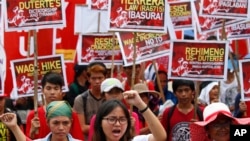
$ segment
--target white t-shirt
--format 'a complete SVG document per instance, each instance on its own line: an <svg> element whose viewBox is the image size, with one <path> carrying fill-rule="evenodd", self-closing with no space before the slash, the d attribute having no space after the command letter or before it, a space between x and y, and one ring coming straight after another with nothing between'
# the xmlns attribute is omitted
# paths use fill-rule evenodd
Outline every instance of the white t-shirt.
<svg viewBox="0 0 250 141"><path fill-rule="evenodd" d="M149 135L140 135L136 136L131 140L134 141L148 141L149 140L149 136L152 134L147 134Z"/></svg>

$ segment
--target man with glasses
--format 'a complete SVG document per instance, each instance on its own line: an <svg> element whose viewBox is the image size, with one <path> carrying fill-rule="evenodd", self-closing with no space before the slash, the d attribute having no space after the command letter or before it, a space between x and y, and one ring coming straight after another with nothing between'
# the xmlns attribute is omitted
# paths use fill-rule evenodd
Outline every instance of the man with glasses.
<svg viewBox="0 0 250 141"><path fill-rule="evenodd" d="M199 121L203 120L202 115L202 111L200 108L196 108L197 109L196 114L197 112L197 117L194 117L195 113L195 108L193 104L195 92L195 86L193 81L187 80L173 80L173 84L172 85L174 94L177 97L178 103L171 107L166 109L163 113L162 117L161 122L165 129L168 135L168 141L189 140L190 140L190 138L189 123L193 121Z"/></svg>

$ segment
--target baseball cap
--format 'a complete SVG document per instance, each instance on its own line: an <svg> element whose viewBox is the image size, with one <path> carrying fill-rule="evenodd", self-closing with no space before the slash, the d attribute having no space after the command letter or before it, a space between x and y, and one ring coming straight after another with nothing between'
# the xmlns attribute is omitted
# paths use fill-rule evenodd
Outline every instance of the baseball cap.
<svg viewBox="0 0 250 141"><path fill-rule="evenodd" d="M116 87L117 88L121 89L123 92L124 90L122 83L120 82L121 81L115 78L108 78L104 80L101 85L101 92L109 92L111 89Z"/></svg>

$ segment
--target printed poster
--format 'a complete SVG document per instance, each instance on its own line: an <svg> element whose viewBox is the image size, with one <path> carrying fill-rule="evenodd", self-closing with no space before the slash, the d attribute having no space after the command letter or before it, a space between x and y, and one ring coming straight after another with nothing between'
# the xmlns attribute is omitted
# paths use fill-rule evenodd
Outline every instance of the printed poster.
<svg viewBox="0 0 250 141"><path fill-rule="evenodd" d="M225 26L229 26L234 24L242 22L244 20L231 19L225 18L221 18L206 16L198 16L197 24L198 30L201 33L216 31L219 29L221 29L223 26L223 21L225 25Z"/></svg>
<svg viewBox="0 0 250 141"><path fill-rule="evenodd" d="M38 29L49 28L61 28L65 26L65 4L63 0L11 0L6 0L6 7L5 11L6 15L5 23L5 27L7 31L26 30Z"/></svg>
<svg viewBox="0 0 250 141"><path fill-rule="evenodd" d="M13 87L16 88L15 93L17 93L18 97L22 97L33 96L34 94L34 86L35 82L34 81L34 70L35 66L34 65L34 58L25 58L27 59L22 59L12 60L11 63L11 68L13 79ZM38 57L38 85L38 94L42 94L42 88L41 81L44 74L50 71L52 71L60 73L64 79L64 85L62 88L63 92L69 91L68 90L67 81L67 79L63 57L62 55L54 55L50 56L46 56Z"/></svg>
<svg viewBox="0 0 250 141"><path fill-rule="evenodd" d="M218 81L226 79L227 67L228 52L229 50L228 41L188 41L182 41L173 41L173 44L171 44L170 53L168 74L170 79L186 79L195 80L202 81L200 80Z"/></svg>
<svg viewBox="0 0 250 141"><path fill-rule="evenodd" d="M118 32L117 35L123 57L124 65L131 65L133 64L134 56L134 45L136 48L136 62L144 62L149 60L156 59L169 54L170 44L170 38L168 34L154 33L142 33L136 32L138 33L130 32Z"/></svg>
<svg viewBox="0 0 250 141"><path fill-rule="evenodd" d="M89 0L90 2L89 6L91 10L103 10L107 11L108 9L108 1L110 0Z"/></svg>
<svg viewBox="0 0 250 141"><path fill-rule="evenodd" d="M227 39L232 40L242 39L246 39L250 37L250 21L247 21L247 22L235 24L227 27L225 28ZM220 31L221 33L221 30Z"/></svg>
<svg viewBox="0 0 250 141"><path fill-rule="evenodd" d="M109 31L118 31L139 32L147 32L162 33L166 33L167 31L167 26L166 22L167 18L170 20L169 12L166 12L166 7L165 0L153 0L155 1L149 0L140 1L142 0L135 1L125 0L109 0L109 9L108 7L109 21L110 21L108 25L109 29Z"/></svg>
<svg viewBox="0 0 250 141"><path fill-rule="evenodd" d="M250 66L250 59L245 59L243 60L239 60L239 71L240 75L241 87L241 99L247 101L249 101L250 99L250 72L249 74Z"/></svg>
<svg viewBox="0 0 250 141"><path fill-rule="evenodd" d="M194 7L193 2L189 1L185 1L169 2L170 12L170 17L172 21L175 30L176 29L193 29L194 26L192 25L194 24L193 21L194 21L193 18L192 9L194 9Z"/></svg>
<svg viewBox="0 0 250 141"><path fill-rule="evenodd" d="M116 35L108 34L92 34L88 35L82 35L82 45L80 63L86 65L90 63L90 62L97 61L102 62L106 64L112 64L112 56L114 53L114 63L118 65L123 63L122 56L117 38L116 39ZM114 50L113 48L114 45Z"/></svg>
<svg viewBox="0 0 250 141"><path fill-rule="evenodd" d="M250 9L249 0L201 0L201 4L200 15L205 15L214 17L223 18L226 16L227 18L238 19L236 18L246 19L250 17Z"/></svg>
<svg viewBox="0 0 250 141"><path fill-rule="evenodd" d="M1 42L0 49L0 95L4 94L5 93L4 89L5 85L3 84L5 84L6 74L6 60L7 60L4 48L3 47Z"/></svg>

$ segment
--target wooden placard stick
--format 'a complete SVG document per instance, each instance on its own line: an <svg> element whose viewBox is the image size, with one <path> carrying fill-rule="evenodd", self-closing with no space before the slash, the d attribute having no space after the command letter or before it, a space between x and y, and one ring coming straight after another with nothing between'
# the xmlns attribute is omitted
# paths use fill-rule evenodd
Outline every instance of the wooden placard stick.
<svg viewBox="0 0 250 141"><path fill-rule="evenodd" d="M38 55L38 51L37 47L38 49L37 42L37 34L36 30L33 30L34 42L34 110L37 115L38 101L38 59L37 57Z"/></svg>
<svg viewBox="0 0 250 141"><path fill-rule="evenodd" d="M114 39L116 39L115 32L113 32L112 43L112 58L111 71L111 78L113 78L114 74L114 58L115 50L114 52L116 44L116 40Z"/></svg>
<svg viewBox="0 0 250 141"><path fill-rule="evenodd" d="M195 84L196 88L195 86L194 100L194 112L193 119L197 119L197 111L196 113L198 106L198 96L200 92L199 85L200 87L200 81L196 81Z"/></svg>
<svg viewBox="0 0 250 141"><path fill-rule="evenodd" d="M158 72L157 65L156 67L156 62L157 61L153 60L153 64L155 72L157 83L158 87L160 91L161 96L160 94L160 96L163 102L164 104L166 100L165 99L164 92L161 84L160 79Z"/></svg>
<svg viewBox="0 0 250 141"><path fill-rule="evenodd" d="M134 32L133 45L133 59L132 74L131 85L131 89L134 90L135 79L135 75L136 63L136 42L137 34L138 33ZM130 113L132 116L133 107L134 106L130 105Z"/></svg>

